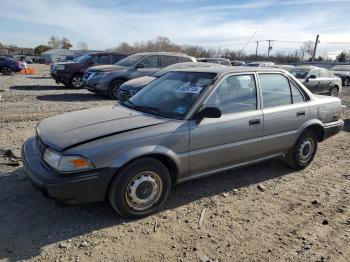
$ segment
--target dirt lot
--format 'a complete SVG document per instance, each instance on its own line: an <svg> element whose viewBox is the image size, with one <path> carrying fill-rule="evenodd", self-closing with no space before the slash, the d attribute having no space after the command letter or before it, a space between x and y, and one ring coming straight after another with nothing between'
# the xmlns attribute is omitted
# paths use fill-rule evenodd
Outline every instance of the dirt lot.
<svg viewBox="0 0 350 262"><path fill-rule="evenodd" d="M174 187L166 208L158 214L139 220L125 220L118 217L106 203L67 207L45 198L30 184L21 167L4 156L0 157L0 261L32 260L37 261L350 261L350 86L343 90L342 98L344 107L345 129L338 135L320 144L316 158L310 167L300 172L294 172L276 160ZM33 135L38 121L43 118L64 112L113 103L103 97L96 96L84 90L72 90L56 84L48 75L48 66L37 65L38 75L0 77L0 156L9 148L18 156L23 141ZM204 212L204 223L200 228L198 222L202 212ZM262 186L267 190L259 190L258 186Z"/></svg>

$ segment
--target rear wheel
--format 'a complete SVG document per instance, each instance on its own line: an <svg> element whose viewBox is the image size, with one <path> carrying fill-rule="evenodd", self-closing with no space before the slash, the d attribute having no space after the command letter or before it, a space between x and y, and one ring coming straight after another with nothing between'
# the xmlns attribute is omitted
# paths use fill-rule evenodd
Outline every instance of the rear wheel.
<svg viewBox="0 0 350 262"><path fill-rule="evenodd" d="M286 156L285 161L288 165L294 169L299 169L297 170L303 169L309 165L312 161L313 160L317 150L317 138L315 133L311 130L307 130L303 132L303 133L298 139L294 146L290 150Z"/></svg>
<svg viewBox="0 0 350 262"><path fill-rule="evenodd" d="M345 78L344 82L344 86L349 86L350 84L350 78L348 77L346 78Z"/></svg>
<svg viewBox="0 0 350 262"><path fill-rule="evenodd" d="M171 181L168 169L159 161L153 158L147 158L149 157L139 159L129 164L119 172L116 177L112 180L109 192L109 196L110 204L117 213L124 217L141 217L149 215L158 210L165 202L169 194L171 187Z"/></svg>
<svg viewBox="0 0 350 262"><path fill-rule="evenodd" d="M111 99L116 100L118 99L118 93L119 87L125 82L122 80L116 80L114 81L113 81L108 91L108 94Z"/></svg>
<svg viewBox="0 0 350 262"><path fill-rule="evenodd" d="M2 75L10 75L12 71L11 72L11 68L7 67L3 67L1 71Z"/></svg>
<svg viewBox="0 0 350 262"><path fill-rule="evenodd" d="M73 75L70 81L70 86L74 88L79 89L83 87L83 83L82 81L83 75L81 74L76 74L74 75Z"/></svg>
<svg viewBox="0 0 350 262"><path fill-rule="evenodd" d="M329 95L331 96L338 97L339 95L339 87L337 86L333 86L329 91Z"/></svg>

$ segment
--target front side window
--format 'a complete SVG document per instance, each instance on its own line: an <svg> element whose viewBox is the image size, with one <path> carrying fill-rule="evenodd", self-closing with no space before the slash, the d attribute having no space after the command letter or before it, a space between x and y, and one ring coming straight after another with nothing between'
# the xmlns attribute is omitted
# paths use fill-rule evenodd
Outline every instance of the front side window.
<svg viewBox="0 0 350 262"><path fill-rule="evenodd" d="M259 79L262 92L264 108L269 108L279 106L292 104L290 88L289 84L289 80L284 76L279 74L259 74Z"/></svg>
<svg viewBox="0 0 350 262"><path fill-rule="evenodd" d="M328 70L324 69L320 69L320 77L325 78L329 78L330 76L330 74Z"/></svg>
<svg viewBox="0 0 350 262"><path fill-rule="evenodd" d="M143 56L144 58L144 55L140 55L134 54L136 55L132 55L125 58L116 63L115 64L115 65L120 66L129 67L134 66Z"/></svg>
<svg viewBox="0 0 350 262"><path fill-rule="evenodd" d="M314 69L310 71L309 76L313 75L314 76L317 78L321 77L320 76L320 71L318 69Z"/></svg>
<svg viewBox="0 0 350 262"><path fill-rule="evenodd" d="M144 68L159 68L159 61L158 56L150 56L140 61L141 62L139 63L144 65Z"/></svg>
<svg viewBox="0 0 350 262"><path fill-rule="evenodd" d="M190 109L195 102L204 91L213 81L216 76L215 73L183 72L169 72L148 85L139 92L128 101L124 102L124 105L140 111L171 118L182 118Z"/></svg>
<svg viewBox="0 0 350 262"><path fill-rule="evenodd" d="M93 58L94 63L97 64L108 64L108 55L95 55Z"/></svg>
<svg viewBox="0 0 350 262"><path fill-rule="evenodd" d="M255 82L254 75L236 75L232 76L229 76L223 80L210 97L207 102L206 106L219 108L223 114L227 114L248 111L252 110L256 110L257 106L256 86Z"/></svg>

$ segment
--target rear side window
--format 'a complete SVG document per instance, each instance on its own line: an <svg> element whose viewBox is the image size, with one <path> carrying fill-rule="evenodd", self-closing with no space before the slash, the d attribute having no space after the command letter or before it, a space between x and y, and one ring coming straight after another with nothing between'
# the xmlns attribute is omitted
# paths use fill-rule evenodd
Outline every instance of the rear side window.
<svg viewBox="0 0 350 262"><path fill-rule="evenodd" d="M183 57L182 56L178 57L178 59L180 63L187 62L194 62L190 59L192 58L187 57Z"/></svg>
<svg viewBox="0 0 350 262"><path fill-rule="evenodd" d="M259 74L259 79L262 92L264 108L269 108L279 106L292 104L290 88L289 84L289 80L284 76L279 74Z"/></svg>
<svg viewBox="0 0 350 262"><path fill-rule="evenodd" d="M290 85L292 94L293 104L302 102L306 101L304 99L304 97L300 91L293 83L293 82L290 81Z"/></svg>
<svg viewBox="0 0 350 262"><path fill-rule="evenodd" d="M140 63L144 65L144 68L159 68L159 57L157 56L150 56L148 57L147 57L140 62Z"/></svg>
<svg viewBox="0 0 350 262"><path fill-rule="evenodd" d="M114 64L124 58L126 57L122 55L111 55L111 64Z"/></svg>
<svg viewBox="0 0 350 262"><path fill-rule="evenodd" d="M162 67L166 67L173 64L178 63L178 61L177 57L173 56L161 56L162 62Z"/></svg>

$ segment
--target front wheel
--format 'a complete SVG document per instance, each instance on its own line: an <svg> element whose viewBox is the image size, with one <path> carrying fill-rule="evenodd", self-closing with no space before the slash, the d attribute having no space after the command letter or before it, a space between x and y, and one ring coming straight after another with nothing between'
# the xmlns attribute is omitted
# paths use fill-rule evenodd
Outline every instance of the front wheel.
<svg viewBox="0 0 350 262"><path fill-rule="evenodd" d="M108 94L111 99L116 100L118 99L118 93L119 87L125 82L122 80L116 80L114 81L113 81L108 91Z"/></svg>
<svg viewBox="0 0 350 262"><path fill-rule="evenodd" d="M83 80L82 82L83 75L79 74L74 74L76 75L73 75L70 81L70 86L74 88L79 89L83 87Z"/></svg>
<svg viewBox="0 0 350 262"><path fill-rule="evenodd" d="M158 210L165 202L171 190L171 179L168 169L159 161L153 158L146 157L148 158L142 158L130 163L120 171L112 181L109 192L109 201L114 210L123 217L143 217L151 214Z"/></svg>
<svg viewBox="0 0 350 262"><path fill-rule="evenodd" d="M346 77L344 81L344 86L349 86L350 84L350 78L348 77Z"/></svg>
<svg viewBox="0 0 350 262"><path fill-rule="evenodd" d="M12 71L11 72L11 68L4 66L6 67L3 67L1 71L2 75L6 76L4 75L10 75Z"/></svg>
<svg viewBox="0 0 350 262"><path fill-rule="evenodd" d="M288 153L286 156L285 161L288 165L294 169L300 170L303 169L309 165L312 161L313 160L317 150L317 138L315 133L311 130L306 130L298 139L294 146L293 147Z"/></svg>

